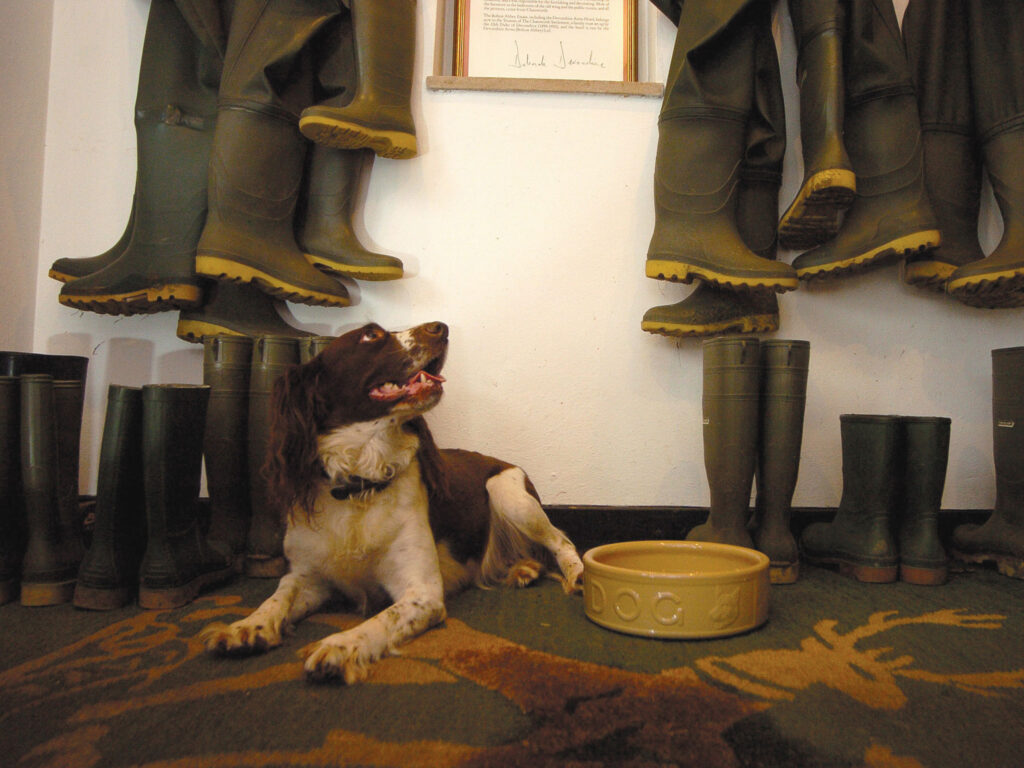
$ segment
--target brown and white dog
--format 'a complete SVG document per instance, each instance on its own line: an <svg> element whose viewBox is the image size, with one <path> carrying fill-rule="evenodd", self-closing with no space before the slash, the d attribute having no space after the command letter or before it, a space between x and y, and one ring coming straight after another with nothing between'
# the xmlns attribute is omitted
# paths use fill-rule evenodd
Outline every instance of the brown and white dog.
<svg viewBox="0 0 1024 768"><path fill-rule="evenodd" d="M370 664L445 618L445 596L471 584L526 586L549 569L569 593L578 590L584 567L571 541L551 525L527 476L519 467L474 452L437 449L422 415L438 403L442 395L441 369L447 352L448 328L442 323L429 323L394 334L373 323L339 337L309 363L290 369L276 384L268 480L271 496L288 517L283 549L291 567L272 596L245 620L206 627L201 636L209 652L232 655L263 651L281 644L283 632L339 593L361 608L390 602L390 606L350 630L329 635L305 649L307 679L355 682L365 678Z"/></svg>

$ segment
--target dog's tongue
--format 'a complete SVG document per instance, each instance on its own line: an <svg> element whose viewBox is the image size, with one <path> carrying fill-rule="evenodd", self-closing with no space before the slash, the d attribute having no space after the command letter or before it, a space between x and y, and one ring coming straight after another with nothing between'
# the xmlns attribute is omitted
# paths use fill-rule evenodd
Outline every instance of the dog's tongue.
<svg viewBox="0 0 1024 768"><path fill-rule="evenodd" d="M371 390L369 394L372 399L379 401L392 401L410 397L415 397L423 392L432 390L445 381L444 377L428 373L427 371L421 370L408 380L403 386L392 382L388 382Z"/></svg>

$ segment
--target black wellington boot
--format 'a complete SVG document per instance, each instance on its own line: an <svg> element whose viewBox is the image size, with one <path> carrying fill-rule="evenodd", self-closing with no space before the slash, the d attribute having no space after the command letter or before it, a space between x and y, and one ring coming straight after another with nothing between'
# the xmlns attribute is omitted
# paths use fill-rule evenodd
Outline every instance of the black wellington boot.
<svg viewBox="0 0 1024 768"><path fill-rule="evenodd" d="M799 251L824 243L838 232L840 213L852 203L856 189L856 179L843 142L845 99L843 53L845 6L840 0L789 0L788 4L797 43L797 76L799 85L801 138L804 179L797 195L779 221L779 240L783 247Z"/></svg>
<svg viewBox="0 0 1024 768"><path fill-rule="evenodd" d="M800 542L803 555L811 562L838 565L841 573L866 583L887 583L896 581L899 573L899 558L891 528L901 474L899 459L902 454L902 422L898 416L843 414L841 420L843 490L837 513L830 523L811 523L802 533Z"/></svg>
<svg viewBox="0 0 1024 768"><path fill-rule="evenodd" d="M951 551L958 559L974 563L994 563L1002 574L1016 578L1024 578L1024 346L992 350L992 372L993 449L995 472L995 502L993 512L983 524L959 526L953 533Z"/></svg>
<svg viewBox="0 0 1024 768"><path fill-rule="evenodd" d="M794 583L799 576L799 549L790 527L792 499L797 481L801 452L810 348L808 341L774 339L761 341L762 371L760 429L756 482L755 522L753 536L755 547L770 558L770 580L774 583Z"/></svg>
<svg viewBox="0 0 1024 768"><path fill-rule="evenodd" d="M20 450L20 384L18 378L13 376L0 376L0 605L17 600L22 558L25 546L25 511L22 493Z"/></svg>
<svg viewBox="0 0 1024 768"><path fill-rule="evenodd" d="M111 610L130 604L138 587L139 566L146 544L145 513L142 466L142 390L138 388L109 385L105 419L100 451L94 524L91 543L79 568L73 599L75 607L94 610Z"/></svg>
<svg viewBox="0 0 1024 768"><path fill-rule="evenodd" d="M937 522L945 483L950 435L950 419L943 417L902 417L905 441L904 475L896 528L898 549L900 553L900 580L919 585L942 585L947 579L947 556L940 539Z"/></svg>
<svg viewBox="0 0 1024 768"><path fill-rule="evenodd" d="M147 543L139 574L139 605L144 608L165 610L188 604L203 589L228 579L233 573L231 556L225 545L207 540L202 530L199 507L204 427L209 395L209 387L186 385L145 385L142 394L142 457L147 530Z"/></svg>
<svg viewBox="0 0 1024 768"><path fill-rule="evenodd" d="M748 531L751 491L757 459L761 366L758 339L750 337L728 336L703 341L703 436L705 467L710 490L710 511L707 520L687 533L688 540L728 544L753 548L753 542Z"/></svg>

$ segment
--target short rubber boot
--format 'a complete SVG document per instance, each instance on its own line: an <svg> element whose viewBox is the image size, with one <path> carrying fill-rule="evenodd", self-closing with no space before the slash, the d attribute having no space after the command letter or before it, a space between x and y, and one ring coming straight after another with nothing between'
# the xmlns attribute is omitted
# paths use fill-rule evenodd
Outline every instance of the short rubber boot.
<svg viewBox="0 0 1024 768"><path fill-rule="evenodd" d="M28 535L22 566L20 601L25 606L44 606L71 602L79 563L81 542L68 537L71 532L67 523L76 511L61 508L67 501L62 475L64 468L59 464L62 453L57 401L54 378L46 374L25 374L20 377L20 449L23 493Z"/></svg>
<svg viewBox="0 0 1024 768"><path fill-rule="evenodd" d="M205 219L207 200L207 168L216 115L216 86L205 79L215 53L205 49L172 0L156 0L151 5L143 51L135 114L138 159L132 234L123 251L104 268L64 284L59 299L63 305L104 314L134 315L191 307L201 302L202 281L194 269L195 248Z"/></svg>
<svg viewBox="0 0 1024 768"><path fill-rule="evenodd" d="M372 166L374 155L368 150L340 150L315 144L311 149L298 211L296 234L298 242L312 264L331 274L361 280L380 281L397 279L403 277L403 264L399 258L369 251L360 241L353 226L362 178Z"/></svg>
<svg viewBox="0 0 1024 768"><path fill-rule="evenodd" d="M799 576L799 549L791 528L791 506L799 472L810 350L809 342L801 340L773 340L761 340L762 376L757 470L755 474L757 488L753 532L754 546L770 558L769 574L772 583L786 584L796 582Z"/></svg>
<svg viewBox="0 0 1024 768"><path fill-rule="evenodd" d="M210 389L203 448L210 509L209 536L228 545L233 555L236 570L240 571L244 558L251 512L249 494L248 449L247 445L250 373L253 344L252 338L235 335L219 335L204 337L203 381Z"/></svg>
<svg viewBox="0 0 1024 768"><path fill-rule="evenodd" d="M856 189L856 179L843 140L845 101L843 54L845 23L845 4L839 0L789 0L788 5L797 43L797 77L799 88L801 153L803 162L803 179L800 190L779 221L779 240L783 247L795 250L806 250L829 240L838 232L841 212L847 209L853 201Z"/></svg>
<svg viewBox="0 0 1024 768"><path fill-rule="evenodd" d="M346 93L311 106L303 111L299 123L302 134L317 143L342 149L369 148L382 157L397 159L411 158L417 154L416 132L410 105L415 58L417 9L415 0L349 0L355 53L356 83L354 94Z"/></svg>
<svg viewBox="0 0 1024 768"><path fill-rule="evenodd" d="M251 284L216 281L211 281L205 286L203 303L200 307L180 311L176 331L177 338L193 343L202 343L204 337L224 334L254 337L261 335L292 335L298 338L312 335L308 332L290 325L279 310L283 303L274 299Z"/></svg>
<svg viewBox="0 0 1024 768"><path fill-rule="evenodd" d="M261 337L254 341L250 380L248 424L248 459L251 507L252 511L247 546L245 569L246 575L257 578L280 578L287 570L287 562L283 554L284 511L274 508L269 502L266 482L262 470L266 460L271 428L271 398L275 382L288 368L299 363L299 342L291 337Z"/></svg>
<svg viewBox="0 0 1024 768"><path fill-rule="evenodd" d="M689 283L696 278L733 289L780 292L796 289L798 282L790 265L757 256L744 242L737 225L737 197L748 138L748 122L754 107L758 43L771 23L768 4L731 0L714 4L687 3L683 8L659 119L659 137L654 177L655 225L647 254L646 273L648 277Z"/></svg>
<svg viewBox="0 0 1024 768"><path fill-rule="evenodd" d="M729 336L705 340L702 344L703 360L703 393L702 397L704 460L710 491L710 508L707 520L690 531L686 538L690 540L728 544L753 548L753 542L748 531L751 491L757 459L761 370L759 341L752 337Z"/></svg>
<svg viewBox="0 0 1024 768"><path fill-rule="evenodd" d="M139 574L139 605L144 608L165 610L182 606L190 602L204 589L227 580L233 573L231 556L225 545L207 539L202 530L199 505L204 427L209 395L209 387L193 385L145 385L142 394L142 461L147 533L147 543Z"/></svg>
<svg viewBox="0 0 1024 768"><path fill-rule="evenodd" d="M1024 346L992 350L992 368L993 451L995 475L995 500L993 512L982 525L961 525L954 530L950 547L952 555L968 563L993 563L1003 575L1024 579Z"/></svg>
<svg viewBox="0 0 1024 768"><path fill-rule="evenodd" d="M983 258L978 236L982 167L973 116L966 25L966 0L911 0L904 16L902 29L915 82L921 122L926 189L941 233L941 243L938 248L908 258L903 265L903 280L908 284L931 290L945 291L947 280L957 268Z"/></svg>
<svg viewBox="0 0 1024 768"><path fill-rule="evenodd" d="M22 494L20 448L20 384L18 378L13 376L0 376L0 605L17 600L22 561L26 540L24 500Z"/></svg>
<svg viewBox="0 0 1024 768"><path fill-rule="evenodd" d="M899 573L899 556L891 529L902 472L899 462L902 455L902 422L898 416L845 414L840 416L841 426L843 490L837 513L831 522L812 523L803 530L800 541L803 556L812 563L837 565L841 573L866 583L890 583L897 580Z"/></svg>
<svg viewBox="0 0 1024 768"><path fill-rule="evenodd" d="M134 230L137 193L133 197L129 218L124 231L118 241L106 251L96 256L88 257L64 257L56 260L52 265L48 273L49 277L60 282L64 283L90 275L108 266L122 254L130 242Z"/></svg>
<svg viewBox="0 0 1024 768"><path fill-rule="evenodd" d="M940 585L946 582L948 574L947 555L939 536L938 521L947 470L951 419L943 417L902 417L905 445L905 457L901 501L897 512L896 535L900 558L900 580L917 585Z"/></svg>
<svg viewBox="0 0 1024 768"><path fill-rule="evenodd" d="M133 602L139 581L139 567L146 544L145 513L142 465L142 389L111 384L108 389L105 418L100 450L96 500L91 541L79 568L73 599L75 607L92 610L113 610Z"/></svg>
<svg viewBox="0 0 1024 768"><path fill-rule="evenodd" d="M940 245L940 235L924 184L923 152L917 102L894 9L886 0L863 1L848 5L847 41L844 50L847 98L843 137L856 177L857 193L834 239L797 257L792 264L802 280L833 278L921 253Z"/></svg>

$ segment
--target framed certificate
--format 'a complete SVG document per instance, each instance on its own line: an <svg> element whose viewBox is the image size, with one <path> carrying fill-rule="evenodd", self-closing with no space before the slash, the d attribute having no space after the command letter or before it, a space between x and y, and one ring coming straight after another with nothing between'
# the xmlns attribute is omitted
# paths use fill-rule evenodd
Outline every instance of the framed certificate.
<svg viewBox="0 0 1024 768"><path fill-rule="evenodd" d="M459 77L521 78L633 82L637 80L637 0L456 0L454 24L453 74Z"/></svg>

